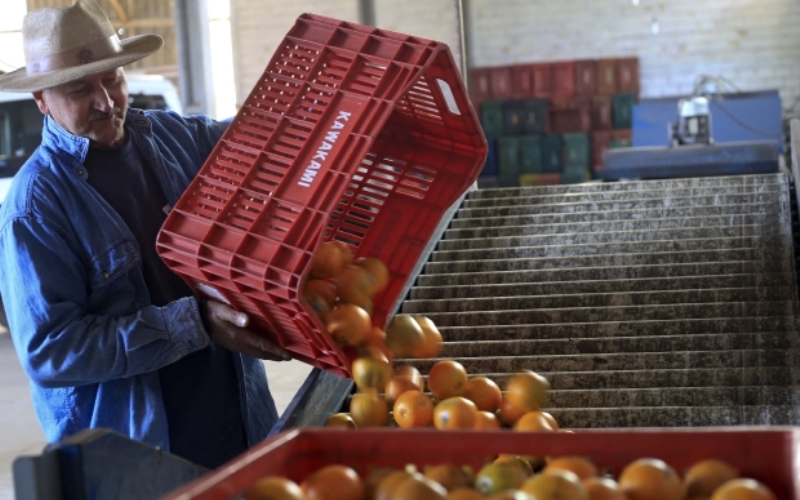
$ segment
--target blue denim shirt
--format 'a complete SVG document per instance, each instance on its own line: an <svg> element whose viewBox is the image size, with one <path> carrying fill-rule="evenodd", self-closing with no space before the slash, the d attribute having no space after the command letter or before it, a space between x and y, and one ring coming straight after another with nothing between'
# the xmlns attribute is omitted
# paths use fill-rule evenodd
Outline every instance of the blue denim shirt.
<svg viewBox="0 0 800 500"><path fill-rule="evenodd" d="M152 305L144 278L138 244L129 229L104 199L89 185L83 164L89 147L89 140L74 136L46 116L41 145L15 177L0 212L0 289L17 355L29 377L34 405L47 439L52 443L86 428L106 427L169 451L169 439L158 369L210 344L195 298L184 298L158 308ZM129 110L125 129L155 174L172 207L205 161L226 127L206 117L182 117L172 112ZM263 362L245 355L236 355L245 428L250 446L266 438L278 417L267 383Z"/></svg>

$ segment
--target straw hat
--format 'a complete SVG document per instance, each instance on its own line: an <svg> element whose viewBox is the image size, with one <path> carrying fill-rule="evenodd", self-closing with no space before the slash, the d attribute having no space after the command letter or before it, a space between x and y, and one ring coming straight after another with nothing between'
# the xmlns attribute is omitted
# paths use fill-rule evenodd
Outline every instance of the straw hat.
<svg viewBox="0 0 800 500"><path fill-rule="evenodd" d="M71 7L45 8L31 11L24 17L22 32L26 66L17 70L0 76L0 90L16 92L35 92L80 79L86 76L103 72L132 63L153 53L162 47L163 41L160 36L148 34L135 36L120 40L108 18L99 6L91 0L76 0Z"/></svg>

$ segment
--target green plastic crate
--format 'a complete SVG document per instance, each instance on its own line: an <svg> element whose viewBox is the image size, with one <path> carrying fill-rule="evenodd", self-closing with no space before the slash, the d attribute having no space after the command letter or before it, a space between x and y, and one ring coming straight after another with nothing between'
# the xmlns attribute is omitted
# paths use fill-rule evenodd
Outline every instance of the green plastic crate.
<svg viewBox="0 0 800 500"><path fill-rule="evenodd" d="M636 103L637 99L637 95L633 93L619 93L614 95L612 99L613 121L613 125L615 129L628 129L632 128L632 113L633 107Z"/></svg>
<svg viewBox="0 0 800 500"><path fill-rule="evenodd" d="M485 101L480 104L480 122L486 137L492 138L496 138L503 135L504 122L503 105L503 101L499 100Z"/></svg>
<svg viewBox="0 0 800 500"><path fill-rule="evenodd" d="M591 178L591 174L588 168L566 167L561 175L561 180L562 184L574 184L588 182Z"/></svg>
<svg viewBox="0 0 800 500"><path fill-rule="evenodd" d="M497 142L498 150L498 176L501 187L510 187L518 185L518 177L520 173L520 165L519 144L518 137L500 137Z"/></svg>
<svg viewBox="0 0 800 500"><path fill-rule="evenodd" d="M547 135L540 138L542 158L542 173L560 173L563 169L563 140L561 136L555 135Z"/></svg>
<svg viewBox="0 0 800 500"><path fill-rule="evenodd" d="M538 174L543 172L542 165L542 150L539 136L535 135L518 136L518 142L520 174Z"/></svg>
<svg viewBox="0 0 800 500"><path fill-rule="evenodd" d="M564 146L564 169L575 168L588 169L591 161L591 145L589 135L584 133L572 133L562 135Z"/></svg>

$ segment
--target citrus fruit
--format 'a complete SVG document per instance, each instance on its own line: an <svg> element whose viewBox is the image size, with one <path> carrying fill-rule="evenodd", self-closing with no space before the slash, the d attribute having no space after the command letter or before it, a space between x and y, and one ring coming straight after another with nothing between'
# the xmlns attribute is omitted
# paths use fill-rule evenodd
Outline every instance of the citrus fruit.
<svg viewBox="0 0 800 500"><path fill-rule="evenodd" d="M500 454L494 461L494 463L505 463L513 465L519 468L523 473L526 479L533 475L534 471L529 461L525 458L519 455L507 454Z"/></svg>
<svg viewBox="0 0 800 500"><path fill-rule="evenodd" d="M431 368L428 374L427 384L430 391L437 399L442 400L452 397L460 396L464 393L468 379L467 373L463 366L459 362L451 360L445 360L437 363Z"/></svg>
<svg viewBox="0 0 800 500"><path fill-rule="evenodd" d="M511 404L504 395L498 413L499 419L508 426L513 426L526 412L515 407Z"/></svg>
<svg viewBox="0 0 800 500"><path fill-rule="evenodd" d="M390 274L388 268L383 262L376 258L368 257L364 257L356 260L354 264L367 270L373 279L373 286L372 293L375 294L385 289L389 282L390 278Z"/></svg>
<svg viewBox="0 0 800 500"><path fill-rule="evenodd" d="M438 429L444 430L459 429L470 429L474 428L478 410L472 402L462 397L457 396L438 402L434 408L434 426Z"/></svg>
<svg viewBox="0 0 800 500"><path fill-rule="evenodd" d="M687 472L684 477L685 495L687 500L708 500L717 488L728 481L739 477L738 471L728 464L720 460L712 459L707 459L694 464Z"/></svg>
<svg viewBox="0 0 800 500"><path fill-rule="evenodd" d="M374 494L371 498L375 500L389 500L391 495L397 487L403 482L411 478L412 474L403 470L397 470L386 475L383 479L378 482L376 488L375 486Z"/></svg>
<svg viewBox="0 0 800 500"><path fill-rule="evenodd" d="M472 488L458 488L448 493L447 500L486 500L486 497L477 491Z"/></svg>
<svg viewBox="0 0 800 500"><path fill-rule="evenodd" d="M340 465L327 465L314 472L301 483L300 487L308 500L363 500L364 492L364 485L356 472L351 468Z"/></svg>
<svg viewBox="0 0 800 500"><path fill-rule="evenodd" d="M555 430L550 425L545 417L543 416L541 411L529 411L520 417L514 425L514 430L526 432L533 431L546 431L551 432Z"/></svg>
<svg viewBox="0 0 800 500"><path fill-rule="evenodd" d="M386 383L384 396L388 404L393 404L397 400L399 396L408 391L419 391L419 389L410 378L394 376Z"/></svg>
<svg viewBox="0 0 800 500"><path fill-rule="evenodd" d="M519 489L527 478L520 467L512 463L496 461L485 466L475 475L474 488L484 495L489 496L508 489Z"/></svg>
<svg viewBox="0 0 800 500"><path fill-rule="evenodd" d="M502 393L499 386L493 381L487 377L479 376L468 380L466 384L463 396L475 403L479 410L493 413L498 410L502 401Z"/></svg>
<svg viewBox="0 0 800 500"><path fill-rule="evenodd" d="M734 479L725 483L716 490L710 500L777 500L775 495L768 487L757 481L750 479Z"/></svg>
<svg viewBox="0 0 800 500"><path fill-rule="evenodd" d="M542 409L548 403L549 399L550 385L546 378L530 370L526 370L513 375L506 381L505 388L506 397L511 405L526 412Z"/></svg>
<svg viewBox="0 0 800 500"><path fill-rule="evenodd" d="M297 484L290 480L282 477L274 476L269 476L261 479L257 482L243 494L244 500L305 500L306 498L302 490Z"/></svg>
<svg viewBox="0 0 800 500"><path fill-rule="evenodd" d="M447 490L436 482L423 476L417 475L413 475L398 484L392 491L387 500L446 500L447 496Z"/></svg>
<svg viewBox="0 0 800 500"><path fill-rule="evenodd" d="M384 399L374 389L354 394L350 402L350 415L358 428L384 426L388 423L389 412L388 407Z"/></svg>
<svg viewBox="0 0 800 500"><path fill-rule="evenodd" d="M405 314L398 314L392 320L386 328L386 345L396 357L403 358L408 358L413 357L413 354L424 345L425 339L424 333L422 329L412 316Z"/></svg>
<svg viewBox="0 0 800 500"><path fill-rule="evenodd" d="M496 493L488 498L488 500L537 500L532 497L528 494L520 490L513 489L515 490L506 490Z"/></svg>
<svg viewBox="0 0 800 500"><path fill-rule="evenodd" d="M396 377L404 377L408 378L417 386L418 390L422 391L425 386L424 380L421 374L417 368L413 366L409 365L399 365L395 367L394 373Z"/></svg>
<svg viewBox="0 0 800 500"><path fill-rule="evenodd" d="M393 406L393 415L396 422L401 428L422 427L426 427L432 425L433 419L434 406L429 397L422 392L415 390L411 390L405 392L398 397Z"/></svg>
<svg viewBox="0 0 800 500"><path fill-rule="evenodd" d="M392 371L391 364L384 358L372 356L356 358L353 362L351 368L353 378L359 391L363 391L367 389L375 389L383 391L392 375Z"/></svg>
<svg viewBox="0 0 800 500"><path fill-rule="evenodd" d="M483 411L477 411L476 416L475 429L501 429L500 423L494 413Z"/></svg>
<svg viewBox="0 0 800 500"><path fill-rule="evenodd" d="M473 482L471 475L463 468L450 464L440 464L442 465L431 466L426 468L424 473L425 477L437 482L449 492L458 489L472 486Z"/></svg>
<svg viewBox="0 0 800 500"><path fill-rule="evenodd" d="M590 500L627 500L627 497L620 491L619 486L614 479L597 477L593 477L583 481L583 485L587 492Z"/></svg>
<svg viewBox="0 0 800 500"><path fill-rule="evenodd" d="M544 470L545 472L553 470L566 470L574 473L582 481L593 477L597 477L599 473L597 468L589 459L578 456L561 456L549 460Z"/></svg>
<svg viewBox="0 0 800 500"><path fill-rule="evenodd" d="M347 265L335 278L336 291L340 301L345 303L354 304L364 304L371 301L374 280L367 270L361 267L353 265Z"/></svg>
<svg viewBox="0 0 800 500"><path fill-rule="evenodd" d="M306 298L310 295L316 295L324 299L328 306L332 308L336 301L336 289L333 284L326 280L310 279L306 283L303 289L303 294Z"/></svg>
<svg viewBox="0 0 800 500"><path fill-rule="evenodd" d="M522 485L521 490L527 493L537 500L589 500L589 497L583 485L574 473L567 471L552 471L535 475L529 479Z"/></svg>
<svg viewBox="0 0 800 500"><path fill-rule="evenodd" d="M355 423L348 413L336 413L328 417L324 423L324 427L330 427L352 429L358 428Z"/></svg>
<svg viewBox="0 0 800 500"><path fill-rule="evenodd" d="M309 274L309 278L314 279L331 279L338 275L344 267L346 262L346 257L338 246L332 242L323 242L319 247L312 259Z"/></svg>
<svg viewBox="0 0 800 500"><path fill-rule="evenodd" d="M631 500L683 500L683 485L680 478L672 468L660 459L644 458L635 461L625 467L619 478L619 488Z"/></svg>
<svg viewBox="0 0 800 500"><path fill-rule="evenodd" d="M413 316L423 331L424 337L423 343L412 353L413 357L422 359L429 358L434 358L438 356L441 351L443 340L442 336L438 329L432 320L424 316Z"/></svg>
<svg viewBox="0 0 800 500"><path fill-rule="evenodd" d="M368 313L363 309L357 306L350 304L344 304L331 311L328 315L326 324L328 331L334 339L347 345L356 346L365 340L370 333L372 328L371 319Z"/></svg>

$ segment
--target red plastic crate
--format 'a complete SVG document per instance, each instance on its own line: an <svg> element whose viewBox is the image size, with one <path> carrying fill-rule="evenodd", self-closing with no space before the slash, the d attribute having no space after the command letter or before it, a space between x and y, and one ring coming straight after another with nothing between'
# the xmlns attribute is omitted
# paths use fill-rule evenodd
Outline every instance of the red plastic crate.
<svg viewBox="0 0 800 500"><path fill-rule="evenodd" d="M589 98L582 98L574 98L552 99L550 103L548 127L551 134L559 134L585 132L590 132L592 127L591 106Z"/></svg>
<svg viewBox="0 0 800 500"><path fill-rule="evenodd" d="M319 244L335 238L350 245L357 256L373 256L385 262L391 273L391 285L374 299L373 322L383 327L444 213L477 179L487 154L487 144L449 49L442 43L310 14L303 14L281 43L268 66L217 146L165 221L157 240L157 250L168 266L202 294L218 297L251 316L251 328L286 348L296 359L347 377L354 352L340 349L301 297L301 286Z"/></svg>
<svg viewBox="0 0 800 500"><path fill-rule="evenodd" d="M796 428L754 427L730 427L726 428L608 430L577 430L573 433L521 433L507 430L489 431L454 431L386 429L376 430L303 429L290 431L265 441L244 455L167 496L164 500L223 500L242 492L266 475L281 475L298 482L320 467L331 464L342 464L355 468L363 477L374 468L414 464L420 467L447 463L471 466L475 471L499 453L535 455L539 456L572 455L586 456L602 469L610 469L616 479L626 464L643 457L663 459L682 476L689 467L702 459L720 458L738 469L742 475L765 483L780 500L800 500L800 430Z"/></svg>
<svg viewBox="0 0 800 500"><path fill-rule="evenodd" d="M535 93L535 82L533 69L534 65L516 65L511 67L512 87L512 94L515 99L525 99L534 97Z"/></svg>
<svg viewBox="0 0 800 500"><path fill-rule="evenodd" d="M612 113L612 100L611 96L595 96L591 98L592 130L608 130L613 128Z"/></svg>
<svg viewBox="0 0 800 500"><path fill-rule="evenodd" d="M533 97L550 97L553 92L553 67L551 63L538 63L531 65L531 70L534 88L534 93Z"/></svg>
<svg viewBox="0 0 800 500"><path fill-rule="evenodd" d="M479 108L480 103L484 101L493 99L491 91L491 81L490 79L491 73L489 68L471 68L469 71L469 84L468 88L470 97L473 105L476 109Z"/></svg>
<svg viewBox="0 0 800 500"><path fill-rule="evenodd" d="M555 97L571 97L575 95L575 64L572 60L552 63L552 84L551 95Z"/></svg>
<svg viewBox="0 0 800 500"><path fill-rule="evenodd" d="M501 67L490 68L490 72L491 90L493 98L497 100L513 98L512 72L511 67L505 66Z"/></svg>
<svg viewBox="0 0 800 500"><path fill-rule="evenodd" d="M580 60L575 62L574 77L575 75L575 96L591 96L595 94L597 90L597 66L595 60Z"/></svg>
<svg viewBox="0 0 800 500"><path fill-rule="evenodd" d="M629 129L619 129L617 130L610 130L596 131L591 134L592 142L592 170L596 172L602 171L604 167L603 155L604 151L608 149L612 141L623 141L632 142L632 131Z"/></svg>
<svg viewBox="0 0 800 500"><path fill-rule="evenodd" d="M617 59L602 59L597 61L597 94L610 96L617 92L616 75L617 69Z"/></svg>
<svg viewBox="0 0 800 500"><path fill-rule="evenodd" d="M617 92L622 93L634 93L638 94L640 87L639 62L638 58L622 58L617 60L616 65L616 82Z"/></svg>

